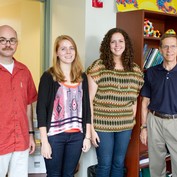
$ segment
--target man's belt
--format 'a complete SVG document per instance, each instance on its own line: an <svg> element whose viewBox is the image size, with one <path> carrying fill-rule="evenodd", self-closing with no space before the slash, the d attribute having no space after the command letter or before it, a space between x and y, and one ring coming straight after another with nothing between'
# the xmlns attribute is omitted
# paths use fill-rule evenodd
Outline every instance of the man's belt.
<svg viewBox="0 0 177 177"><path fill-rule="evenodd" d="M163 119L177 119L177 114L172 114L174 115L169 114L165 114L154 111L150 110L150 112L154 115Z"/></svg>

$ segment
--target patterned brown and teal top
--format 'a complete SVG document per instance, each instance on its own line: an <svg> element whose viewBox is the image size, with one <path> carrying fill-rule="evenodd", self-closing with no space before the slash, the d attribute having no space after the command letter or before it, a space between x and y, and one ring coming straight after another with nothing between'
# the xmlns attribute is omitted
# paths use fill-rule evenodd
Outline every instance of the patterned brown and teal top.
<svg viewBox="0 0 177 177"><path fill-rule="evenodd" d="M104 65L102 64L102 60L98 59L87 69L87 75L89 73L98 86L97 92L93 101L93 111L94 115L93 122L95 130L99 131L110 132L117 132L132 129L135 124L135 120L133 117L133 110L132 106L137 99L139 93L144 81L143 78L143 74L138 65L134 63L133 72L129 72L121 70L110 70L106 69Z"/></svg>

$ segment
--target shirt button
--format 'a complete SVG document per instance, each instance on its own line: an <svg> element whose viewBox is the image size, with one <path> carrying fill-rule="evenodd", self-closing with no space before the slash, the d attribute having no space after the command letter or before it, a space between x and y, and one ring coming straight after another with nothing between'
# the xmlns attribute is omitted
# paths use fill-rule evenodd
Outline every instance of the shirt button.
<svg viewBox="0 0 177 177"><path fill-rule="evenodd" d="M169 77L165 77L168 79L169 79Z"/></svg>

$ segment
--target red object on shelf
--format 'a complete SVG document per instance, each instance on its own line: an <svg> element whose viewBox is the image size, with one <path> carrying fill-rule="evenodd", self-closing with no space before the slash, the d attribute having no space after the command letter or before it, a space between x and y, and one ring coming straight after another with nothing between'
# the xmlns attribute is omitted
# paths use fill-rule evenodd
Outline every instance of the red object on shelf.
<svg viewBox="0 0 177 177"><path fill-rule="evenodd" d="M102 8L103 6L103 2L102 2L99 0L92 0L92 7L98 8Z"/></svg>

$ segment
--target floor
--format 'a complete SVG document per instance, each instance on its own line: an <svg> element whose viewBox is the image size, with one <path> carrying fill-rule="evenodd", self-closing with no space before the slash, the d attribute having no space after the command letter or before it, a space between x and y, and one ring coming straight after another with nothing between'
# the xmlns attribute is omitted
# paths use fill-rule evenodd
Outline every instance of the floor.
<svg viewBox="0 0 177 177"><path fill-rule="evenodd" d="M29 176L27 177L46 177L46 174L29 174Z"/></svg>

